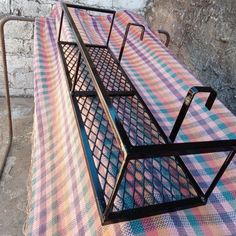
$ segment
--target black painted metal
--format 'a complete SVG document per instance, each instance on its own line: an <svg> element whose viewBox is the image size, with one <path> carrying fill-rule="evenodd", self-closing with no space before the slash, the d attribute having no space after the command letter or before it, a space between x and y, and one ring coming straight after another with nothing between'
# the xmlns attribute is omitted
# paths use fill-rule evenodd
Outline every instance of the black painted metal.
<svg viewBox="0 0 236 236"><path fill-rule="evenodd" d="M184 100L184 102L178 116L176 121L171 132L170 137L171 141L174 142L181 126L186 115L188 111L193 99L196 94L201 93L208 93L210 94L205 105L208 110L210 110L212 107L217 95L216 91L210 87L204 87L194 86L196 87L192 87L188 92L187 95Z"/></svg>
<svg viewBox="0 0 236 236"><path fill-rule="evenodd" d="M226 169L232 160L236 153L236 151L231 151L228 155L226 159L221 167L219 171L216 175L213 181L207 190L204 197L206 198L204 199L208 199L208 198L214 189L221 177L224 173Z"/></svg>
<svg viewBox="0 0 236 236"><path fill-rule="evenodd" d="M75 87L77 83L78 73L81 62L81 54L79 51L79 55L77 61L75 75L73 80L73 84L71 90L72 95L75 91Z"/></svg>
<svg viewBox="0 0 236 236"><path fill-rule="evenodd" d="M166 40L165 45L167 48L169 46L170 38L170 36L168 32L164 30L160 29L158 29L158 33L160 34L164 34L166 36Z"/></svg>
<svg viewBox="0 0 236 236"><path fill-rule="evenodd" d="M138 218L206 204L207 199L232 159L236 150L236 140L230 140L182 143L173 143L195 94L199 92L206 92L211 93L205 106L210 110L217 94L211 88L199 87L194 87L189 91L172 131L170 137L166 135L146 105L121 66L119 61L108 47L115 15L115 11L68 4L63 4L63 14L67 19L75 36L76 43L61 41L59 32L58 42L71 94L87 164L102 223L105 224ZM69 12L67 7L112 14L112 19L106 45L84 44L80 34ZM180 155L205 153L231 151L206 193L203 192L183 161ZM121 59L130 26L138 24L129 23L127 27L119 58ZM142 29L141 40L143 37L145 29L141 24ZM61 18L60 32L62 28L63 21Z"/></svg>
<svg viewBox="0 0 236 236"><path fill-rule="evenodd" d="M131 26L133 26L140 27L142 31L141 32L140 36L140 40L143 40L145 29L145 27L143 25L135 23L128 23L126 29L122 44L119 56L119 59L117 60L121 61L124 49L127 39L128 34Z"/></svg>

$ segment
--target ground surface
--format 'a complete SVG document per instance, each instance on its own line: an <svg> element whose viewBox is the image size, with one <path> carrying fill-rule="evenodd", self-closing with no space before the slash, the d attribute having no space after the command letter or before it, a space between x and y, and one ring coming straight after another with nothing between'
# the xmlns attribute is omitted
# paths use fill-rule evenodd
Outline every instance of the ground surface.
<svg viewBox="0 0 236 236"><path fill-rule="evenodd" d="M31 155L31 141L33 118L33 98L12 98L12 110L14 129L13 145L4 170L4 174L0 183L0 236L8 236L22 235L22 228L25 221L26 214L27 194L27 183L30 163ZM6 147L6 137L3 136L7 134L7 124L5 104L4 99L0 97L0 161L3 157L3 152Z"/></svg>

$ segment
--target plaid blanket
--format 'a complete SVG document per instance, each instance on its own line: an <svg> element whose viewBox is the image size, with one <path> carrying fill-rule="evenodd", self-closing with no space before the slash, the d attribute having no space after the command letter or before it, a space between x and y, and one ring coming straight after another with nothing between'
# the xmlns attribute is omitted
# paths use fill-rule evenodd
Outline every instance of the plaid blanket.
<svg viewBox="0 0 236 236"><path fill-rule="evenodd" d="M68 88L61 58L59 54L57 42L57 35L61 12L60 4L57 4L49 17L41 17L35 20L34 51L35 102L34 125L34 138L31 167L29 209L26 225L26 235L33 235L232 235L236 234L236 182L235 161L232 162L210 197L207 205L171 213L125 222L102 226L99 217L86 164ZM202 85L194 77L161 42L157 34L150 29L142 17L128 11L119 11L116 15L109 46L118 58L119 51L127 23L132 22L144 24L146 28L144 40L140 41L136 31L132 30L129 34L122 61L123 67L155 117L168 135L169 134L177 116L186 94L190 87ZM200 95L194 101L175 142L226 139L236 139L236 127L235 116L217 99L210 112L204 106L205 97ZM70 11L75 22L80 31L85 42L96 43L104 43L109 30L110 17L92 16L82 11L71 9ZM225 159L225 153L188 156L184 157L185 163L203 189L207 188ZM68 24L64 19L62 34L64 40L73 41L73 37Z"/></svg>

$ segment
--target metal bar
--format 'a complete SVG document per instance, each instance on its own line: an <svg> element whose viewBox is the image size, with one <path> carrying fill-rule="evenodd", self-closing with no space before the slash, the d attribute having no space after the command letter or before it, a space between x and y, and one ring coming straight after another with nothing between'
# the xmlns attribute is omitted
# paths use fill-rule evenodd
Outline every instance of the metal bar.
<svg viewBox="0 0 236 236"><path fill-rule="evenodd" d="M114 10L99 8L90 7L81 5L74 4L68 3L62 3L65 4L69 9L70 7L73 8L81 9L85 10L94 11L98 12L107 13L113 14L117 12Z"/></svg>
<svg viewBox="0 0 236 236"><path fill-rule="evenodd" d="M108 203L104 212L104 217L103 219L105 222L108 217L109 219L109 215L112 209L113 204L116 197L117 193L119 189L120 184L123 178L127 165L128 165L127 156L124 156L124 160L123 161L119 172L117 176L115 185L112 193L109 199Z"/></svg>
<svg viewBox="0 0 236 236"><path fill-rule="evenodd" d="M233 152L230 152L220 169L218 173L216 175L213 181L207 190L205 194L205 198L208 199L208 198L216 186L218 182L224 173L226 169L232 160L236 152L235 151L231 151Z"/></svg>
<svg viewBox="0 0 236 236"><path fill-rule="evenodd" d="M85 44L86 47L90 47L103 48L107 48L107 45L103 45L93 44Z"/></svg>
<svg viewBox="0 0 236 236"><path fill-rule="evenodd" d="M90 177L94 181L91 181L92 187L95 196L97 207L98 205L99 213L101 218L103 217L103 213L105 209L106 205L103 192L99 181L97 172L93 159L92 153L89 144L87 135L85 129L83 125L83 122L80 111L78 106L72 106L79 133L82 138L83 141L81 142L82 144L83 150L86 155L86 164L89 168L88 169ZM63 55L63 50L59 42L58 45L60 52L61 57L60 57L63 62L65 61L62 55ZM76 98L72 96L69 96L69 97L71 104L77 104ZM66 82L68 91L70 91L70 85L67 79ZM68 75L66 69L65 71L66 65L64 65L64 72L67 77Z"/></svg>
<svg viewBox="0 0 236 236"><path fill-rule="evenodd" d="M192 174L188 169L181 157L177 155L176 157L175 155L176 160L179 164L185 174L189 180L190 180L191 184L198 195L202 200L205 199L204 194L202 190L196 181Z"/></svg>
<svg viewBox="0 0 236 236"><path fill-rule="evenodd" d="M4 167L10 150L12 142L13 132L12 118L11 111L11 106L9 88L8 72L6 54L5 39L4 28L5 24L9 21L19 21L30 22L34 22L34 18L19 16L6 16L0 20L0 32L1 46L2 54L1 52L2 57L3 69L3 75L5 86L5 92L7 113L8 121L8 128L9 126L8 133L8 144L5 151L4 151L2 163L1 161L0 165L0 179L1 179Z"/></svg>
<svg viewBox="0 0 236 236"><path fill-rule="evenodd" d="M64 11L62 11L61 16L60 24L58 38L58 42L60 42L61 33L63 21L64 13Z"/></svg>
<svg viewBox="0 0 236 236"><path fill-rule="evenodd" d="M129 31L130 27L133 26L141 27L142 31L141 30L140 40L143 40L145 29L145 28L142 24L132 23L128 23L126 29L122 44L118 60L121 61L121 60L123 53L124 49L127 39L127 38Z"/></svg>
<svg viewBox="0 0 236 236"><path fill-rule="evenodd" d="M182 155L210 153L229 151L236 151L236 141L235 139L233 140L228 140L208 141L200 142L178 143L173 143L163 144L143 146L134 146L129 149L129 159L146 159L154 157L171 156Z"/></svg>
<svg viewBox="0 0 236 236"><path fill-rule="evenodd" d="M134 96L135 94L135 92L133 91L109 91L107 92L108 96ZM73 96L78 97L92 97L97 96L97 95L96 91L75 91L73 94Z"/></svg>
<svg viewBox="0 0 236 236"><path fill-rule="evenodd" d="M75 88L78 80L77 76L78 78L78 72L81 61L81 54L79 51L79 55L77 60L76 71L74 77L74 79L73 84L71 89L71 93L74 94Z"/></svg>
<svg viewBox="0 0 236 236"><path fill-rule="evenodd" d="M69 42L65 41L62 40L57 42L60 42L60 44L64 44L73 45L78 45L74 42L71 42L67 41Z"/></svg>
<svg viewBox="0 0 236 236"><path fill-rule="evenodd" d="M188 199L178 200L172 202L168 202L147 206L138 208L134 208L126 210L115 212L111 212L108 219L104 222L103 221L103 225L106 225L112 223L117 223L123 221L128 221L144 217L153 216L153 215L162 214L179 210L196 207L202 205L206 204L206 202L204 202L198 197Z"/></svg>
<svg viewBox="0 0 236 236"><path fill-rule="evenodd" d="M87 47L92 47L103 48L107 48L107 46L106 45L102 45L94 44L85 43L84 45ZM63 40L59 41L61 44L76 45L77 47L77 43L75 42L73 42L61 41Z"/></svg>
<svg viewBox="0 0 236 236"><path fill-rule="evenodd" d="M66 4L67 7L69 7L85 10L99 12L103 13L112 14L112 19L109 31L107 40L106 45L107 46L109 45L110 37L112 30L113 25L116 11L112 10L104 9L97 8L84 6L80 5L70 4ZM99 45L97 46L102 46L100 45Z"/></svg>
<svg viewBox="0 0 236 236"><path fill-rule="evenodd" d="M182 106L178 116L172 130L170 134L170 138L172 142L174 142L181 126L186 115L188 111L194 97L197 93L210 93L210 94L205 105L206 106L208 110L210 110L216 98L217 94L215 90L214 90L210 87L203 87L195 86L197 87L192 87L188 92L186 98L185 96L184 102Z"/></svg>
<svg viewBox="0 0 236 236"><path fill-rule="evenodd" d="M95 88L98 94L99 99L103 107L105 113L113 131L116 139L124 155L127 153L127 148L131 145L128 137L124 129L124 128L120 122L115 110L112 104L104 86L96 70L84 44L79 32L69 12L65 3L62 3L62 7L70 25L76 37L75 38L77 42L79 48L89 72Z"/></svg>
<svg viewBox="0 0 236 236"><path fill-rule="evenodd" d="M113 15L110 28L107 41L106 45L108 48L109 43L112 30L115 16L115 13L113 13Z"/></svg>
<svg viewBox="0 0 236 236"><path fill-rule="evenodd" d="M165 45L167 48L169 46L170 38L170 36L168 32L164 30L160 29L158 29L158 33L160 34L164 34L166 36L166 40Z"/></svg>

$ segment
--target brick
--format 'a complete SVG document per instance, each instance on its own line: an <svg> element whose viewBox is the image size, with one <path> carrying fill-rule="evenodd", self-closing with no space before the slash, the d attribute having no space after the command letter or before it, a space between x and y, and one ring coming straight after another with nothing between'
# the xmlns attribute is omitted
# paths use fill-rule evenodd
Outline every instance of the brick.
<svg viewBox="0 0 236 236"><path fill-rule="evenodd" d="M32 71L33 65L33 57L24 56L20 55L7 55L8 67L8 69L9 73L13 74L16 71L20 69L22 69L26 71Z"/></svg>
<svg viewBox="0 0 236 236"><path fill-rule="evenodd" d="M10 1L8 0L1 0L0 3L0 14L9 14L10 12Z"/></svg>
<svg viewBox="0 0 236 236"><path fill-rule="evenodd" d="M5 34L6 39L10 38L29 39L33 39L33 24L29 22L25 23L26 22L16 22L11 21L11 22L6 23L5 28L4 26Z"/></svg>
<svg viewBox="0 0 236 236"><path fill-rule="evenodd" d="M83 5L96 6L107 8L112 8L113 4L113 1L111 0L102 0L104 1L98 0L80 0L80 3L85 4Z"/></svg>
<svg viewBox="0 0 236 236"><path fill-rule="evenodd" d="M25 72L23 69L15 71L13 74L11 74L9 75L10 85L11 88L21 89L20 88L24 89L29 88L33 88L34 85L33 80L33 72Z"/></svg>
<svg viewBox="0 0 236 236"><path fill-rule="evenodd" d="M38 1L25 1L26 4L22 4L22 0L13 0L11 6L11 10L13 13L14 14L28 16L45 16L49 14L52 6L52 4L40 4L40 2Z"/></svg>
<svg viewBox="0 0 236 236"><path fill-rule="evenodd" d="M16 39L12 38L14 39L7 39L6 42L6 52L12 54L20 54L24 53L23 40L21 39Z"/></svg>
<svg viewBox="0 0 236 236"><path fill-rule="evenodd" d="M127 4L127 0L113 0L113 7L122 9L133 10L141 10L145 7L147 0L138 0L140 1L134 0L129 0Z"/></svg>

